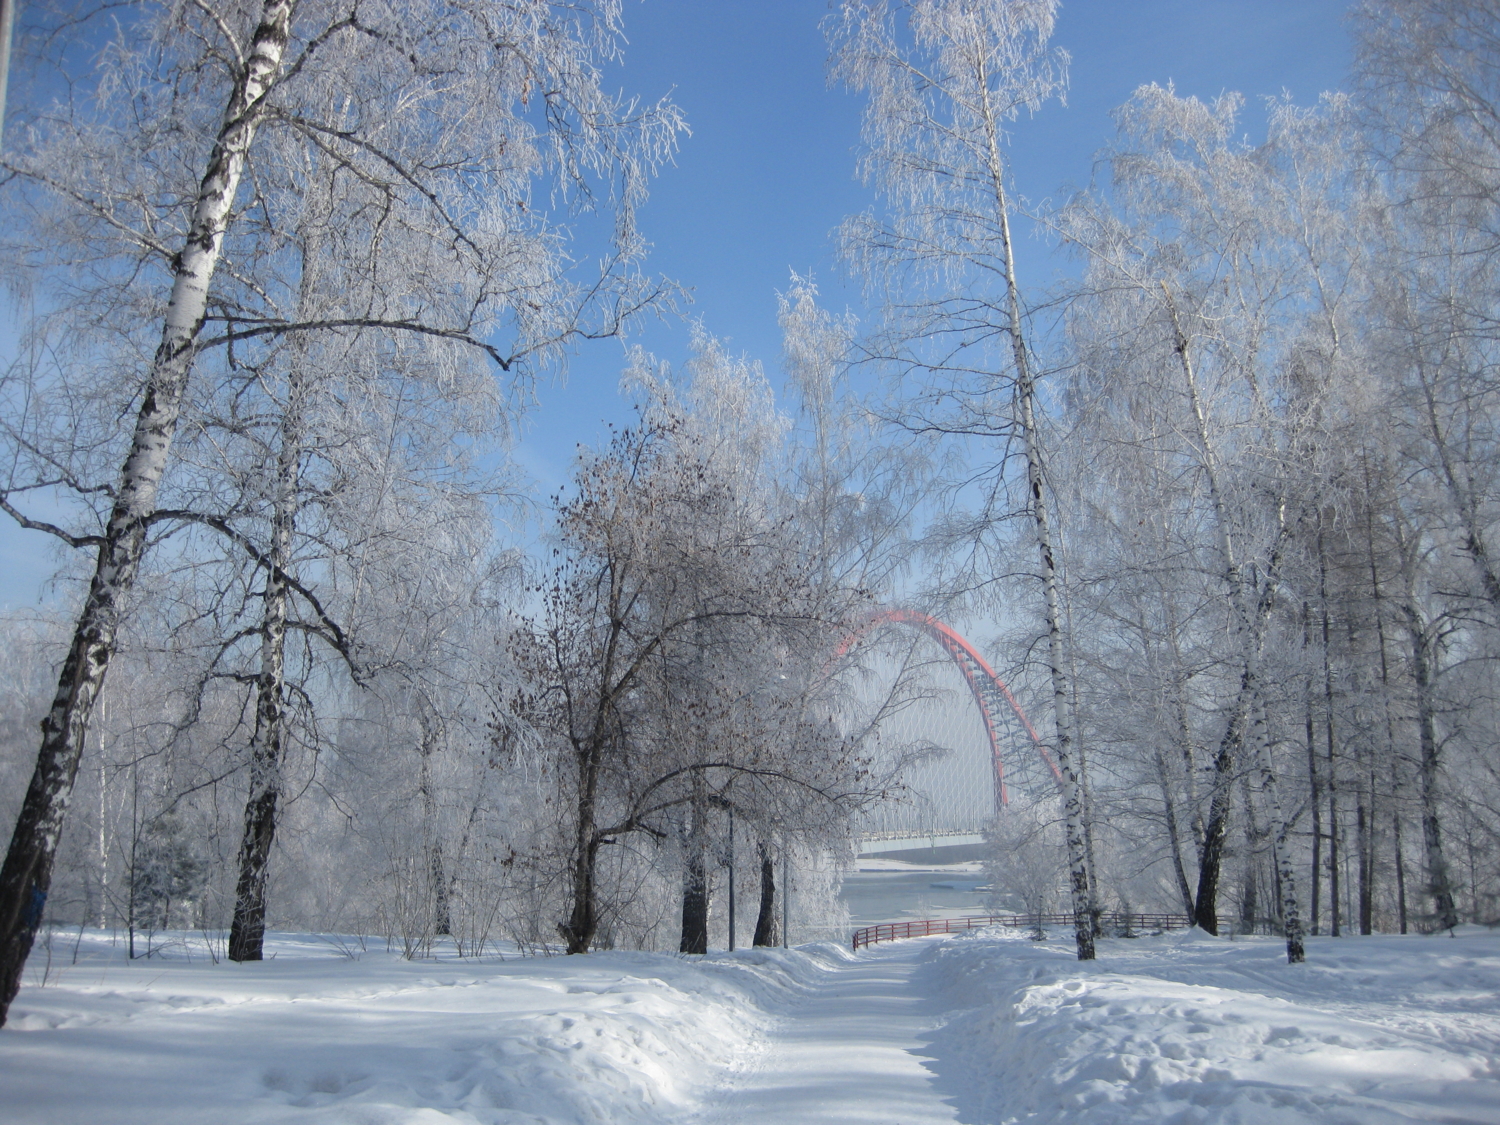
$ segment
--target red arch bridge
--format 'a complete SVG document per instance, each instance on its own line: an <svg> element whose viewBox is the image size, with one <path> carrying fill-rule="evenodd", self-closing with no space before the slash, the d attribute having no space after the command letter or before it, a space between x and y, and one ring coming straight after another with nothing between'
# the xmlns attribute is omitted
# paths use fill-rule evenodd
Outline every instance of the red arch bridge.
<svg viewBox="0 0 1500 1125"><path fill-rule="evenodd" d="M892 608L877 612L839 644L834 659L838 660L874 631L893 626L914 632L935 659L925 665L930 690L881 727L883 744L921 748L903 774L907 796L874 809L859 825L862 853L896 852L980 842L982 830L1009 801L1009 780L1018 774L1025 789L1055 791L1063 777L1013 693L973 645L948 624L918 611Z"/></svg>

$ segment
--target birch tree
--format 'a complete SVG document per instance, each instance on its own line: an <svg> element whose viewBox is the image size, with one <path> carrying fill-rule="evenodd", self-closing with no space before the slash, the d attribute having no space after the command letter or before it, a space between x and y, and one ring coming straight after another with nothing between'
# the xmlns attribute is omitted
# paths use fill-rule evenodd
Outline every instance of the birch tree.
<svg viewBox="0 0 1500 1125"><path fill-rule="evenodd" d="M1441 483L1472 566L1476 593L1493 607L1500 607L1500 575L1495 558L1495 505L1500 489L1494 470L1497 439L1493 422L1499 388L1493 375L1500 339L1495 330L1493 300L1500 243L1500 67L1500 9L1490 0L1362 0L1352 11L1356 42L1356 79L1375 168L1386 177L1392 197L1393 268L1388 278L1387 349L1403 371L1427 469Z"/></svg>
<svg viewBox="0 0 1500 1125"><path fill-rule="evenodd" d="M174 248L171 289L157 350L148 373L135 428L103 535L66 536L71 546L96 548L98 561L52 707L43 723L43 743L0 879L0 1019L19 988L21 971L42 918L62 822L79 763L88 720L113 653L125 597L134 581L177 421L196 343L207 309L209 291L250 147L264 114L267 94L280 74L290 35L293 4L288 0L274 0L257 13L232 77L225 109L180 248Z"/></svg>
<svg viewBox="0 0 1500 1125"><path fill-rule="evenodd" d="M5 160L13 194L31 218L12 247L79 310L87 299L105 313L90 359L104 369L120 363L136 426L118 441L121 469L112 483L60 478L84 499L106 497L108 513L82 509L77 531L31 518L15 503L28 490L59 481L54 458L23 456L29 470L6 482L3 508L17 520L98 557L0 882L0 997L8 1007L45 906L52 862L88 724L170 475L170 455L194 371L225 367L294 336L337 332L427 341L449 363L490 362L515 381L575 340L616 333L634 312L663 294L636 269L643 248L632 217L652 168L671 148L679 120L672 106L630 107L600 91L598 64L618 49L619 8L610 0L591 6L528 3L460 8L437 2L373 6L312 2L142 7L102 50L101 65L64 108L36 107L28 136ZM296 273L281 267L298 223L298 169L310 164L339 169L344 261L360 263L359 308L298 306ZM610 210L614 235L597 269L573 270L559 213L593 205ZM128 350L154 319L156 344L133 372ZM287 578L263 550L258 561L274 585ZM551 195L535 201L531 187L538 178L550 181Z"/></svg>
<svg viewBox="0 0 1500 1125"><path fill-rule="evenodd" d="M1381 519L1397 560L1388 579L1399 614L1397 628L1410 642L1406 669L1415 698L1419 800L1432 918L1444 928L1456 923L1458 915L1443 839L1438 753L1445 742L1435 710L1447 639L1459 632L1450 614L1483 624L1492 645L1500 592L1495 553L1500 482L1495 473L1500 440L1496 427L1500 335L1495 332L1496 251L1500 244L1500 73L1500 12L1491 0L1364 0L1353 7L1356 90L1369 157L1390 198L1373 319L1377 368L1386 381L1400 444L1390 453L1408 483L1383 503ZM1447 572L1439 544L1451 544L1468 563L1467 581ZM1434 599L1438 586L1449 596Z"/></svg>
<svg viewBox="0 0 1500 1125"><path fill-rule="evenodd" d="M1338 420L1356 349L1350 345L1355 305L1366 291L1358 279L1371 206L1348 150L1351 117L1347 100L1333 96L1311 112L1282 103L1272 107L1270 137L1257 148L1233 140L1239 100L1229 95L1210 105L1151 85L1118 112L1121 136L1109 158L1113 180L1108 199L1080 197L1061 216L1061 227L1088 255L1088 281L1074 308L1073 327L1084 371L1075 397L1111 435L1103 450L1141 449L1128 457L1184 505L1173 518L1200 521L1204 564L1229 606L1224 654L1237 671L1223 706L1223 726L1212 761L1213 784L1199 839L1199 877L1193 912L1199 925L1216 933L1218 881L1241 763L1252 761L1269 814L1290 960L1302 959L1294 855L1264 722L1270 645L1302 526L1322 527L1340 472L1337 453L1324 447Z"/></svg>
<svg viewBox="0 0 1500 1125"><path fill-rule="evenodd" d="M1064 776L1064 806L1078 957L1092 960L1094 947L1080 764L1060 583L1061 559L1043 437L1043 406L1012 239L1013 191L1005 154L1007 123L1064 91L1067 55L1047 45L1055 22L1056 0L848 0L828 22L835 77L869 97L864 118L862 172L880 193L880 207L844 224L845 252L884 300L891 328L874 346L880 360L902 377L928 389L909 397L907 426L1018 445L1024 465L1024 509L1033 528L1055 726L1057 763Z"/></svg>
<svg viewBox="0 0 1500 1125"><path fill-rule="evenodd" d="M180 448L184 466L203 476L206 495L195 504L253 548L251 559L216 532L193 543L206 559L225 548L208 573L240 572L204 660L203 691L245 698L247 742L241 762L250 775L229 954L235 960L258 959L266 907L266 881L290 763L302 750L310 760L327 740L316 705L344 680L408 699L417 715L430 717L420 745L437 746L440 727L457 717L433 712L432 698L461 699L465 693L446 689L475 675L441 640L443 625L473 610L451 604L464 588L477 598L488 576L493 502L505 483L475 461L503 456L490 437L505 426L504 408L492 380L482 371L433 379L418 355L378 352L328 338L316 347L296 346L228 381L213 415L204 406ZM412 652L413 635L427 637L428 651Z"/></svg>

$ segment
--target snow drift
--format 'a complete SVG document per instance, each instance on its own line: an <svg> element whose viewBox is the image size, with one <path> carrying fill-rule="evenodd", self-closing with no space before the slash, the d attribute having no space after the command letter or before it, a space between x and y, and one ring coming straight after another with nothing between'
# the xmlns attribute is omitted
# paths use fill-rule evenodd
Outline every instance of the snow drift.
<svg viewBox="0 0 1500 1125"><path fill-rule="evenodd" d="M1286 966L1279 939L1215 939L1198 932L1102 941L1097 963L1076 962L1069 933L1050 943L999 930L881 945L857 957L834 944L686 957L616 951L576 957L411 961L346 940L275 934L262 964L214 962L184 936L162 956L131 962L103 935L85 933L76 956L58 935L49 967L35 958L0 1041L0 1114L8 1125L172 1125L210 1121L312 1125L659 1125L742 1122L748 1105L781 1107L759 1123L850 1121L892 1125L877 1084L854 1076L892 1066L892 1056L860 1058L861 1044L889 1040L911 1078L900 1119L994 1125L1372 1125L1416 1121L1495 1125L1500 1115L1500 934L1471 927L1453 936L1312 938L1307 965Z"/></svg>
<svg viewBox="0 0 1500 1125"><path fill-rule="evenodd" d="M962 935L936 946L926 971L957 1009L933 1039L937 1068L960 1106L962 1121L1111 1125L1168 1122L1178 1125L1381 1125L1412 1120L1495 1124L1500 1114L1500 935L1471 927L1454 937L1384 936L1310 939L1308 964L1288 966L1280 938L1222 940L1197 931L1106 943L1092 966L1073 961L1071 942L1037 943L997 930Z"/></svg>

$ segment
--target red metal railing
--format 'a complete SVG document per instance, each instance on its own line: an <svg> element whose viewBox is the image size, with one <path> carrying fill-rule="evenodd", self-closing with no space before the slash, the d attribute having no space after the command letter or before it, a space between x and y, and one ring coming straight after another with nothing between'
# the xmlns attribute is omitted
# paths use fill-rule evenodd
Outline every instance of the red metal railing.
<svg viewBox="0 0 1500 1125"><path fill-rule="evenodd" d="M952 933L998 926L1019 929L1036 929L1051 926L1073 926L1075 916L1070 913L984 916L885 923L860 929L852 935L853 950L879 942ZM1155 931L1189 928L1193 922L1187 915L1162 913L1109 912L1100 915L1100 925L1108 931L1130 935L1138 930Z"/></svg>

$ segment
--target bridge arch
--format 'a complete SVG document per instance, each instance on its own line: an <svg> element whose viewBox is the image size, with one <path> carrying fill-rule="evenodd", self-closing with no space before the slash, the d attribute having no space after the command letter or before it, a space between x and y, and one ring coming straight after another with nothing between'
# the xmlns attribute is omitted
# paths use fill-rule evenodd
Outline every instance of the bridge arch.
<svg viewBox="0 0 1500 1125"><path fill-rule="evenodd" d="M996 815L1008 802L1000 735L995 717L1008 709L1018 720L1059 785L1063 784L1062 775L1043 744L1029 719L1009 689L972 644L949 625L921 612L898 608L887 608L873 613L866 622L843 639L835 650L834 659L839 659L872 630L886 624L902 625L914 629L934 640L960 671L978 709L991 753Z"/></svg>

